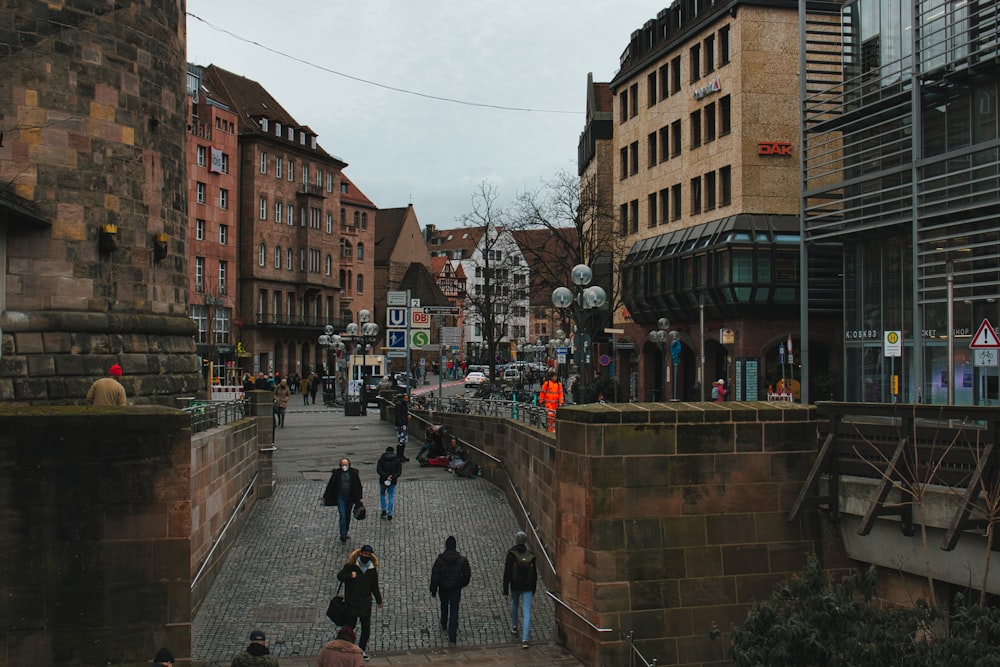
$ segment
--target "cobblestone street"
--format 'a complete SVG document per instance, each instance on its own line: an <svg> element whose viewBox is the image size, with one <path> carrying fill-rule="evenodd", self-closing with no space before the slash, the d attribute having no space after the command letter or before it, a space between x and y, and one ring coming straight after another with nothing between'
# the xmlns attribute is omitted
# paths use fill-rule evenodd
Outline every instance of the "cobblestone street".
<svg viewBox="0 0 1000 667"><path fill-rule="evenodd" d="M192 652L197 665L228 665L235 653L245 648L250 630L263 629L272 652L283 665L313 665L321 646L333 637L334 627L325 616L325 608L337 589L336 574L352 549L371 543L378 558L384 608L372 611L371 664L485 664L578 665L554 644L553 602L540 583L532 614L531 649L522 650L510 627L508 606L502 595L501 580L505 553L525 519L514 514L501 491L484 479L460 479L439 468L419 468L415 461L424 429L414 420L407 457L397 490L394 521L380 519L375 462L387 447L395 445L395 427L379 420L378 410L370 408L367 416L353 417L318 405L302 406L293 397L284 427L275 434L275 496L257 503L194 621ZM449 534L456 537L459 551L469 559L473 574L471 584L463 591L457 647L451 650L438 625L438 603L428 591L431 566ZM338 540L336 507L324 507L321 497L331 470L346 455L362 476L368 519L351 523L350 539L345 545Z"/></svg>

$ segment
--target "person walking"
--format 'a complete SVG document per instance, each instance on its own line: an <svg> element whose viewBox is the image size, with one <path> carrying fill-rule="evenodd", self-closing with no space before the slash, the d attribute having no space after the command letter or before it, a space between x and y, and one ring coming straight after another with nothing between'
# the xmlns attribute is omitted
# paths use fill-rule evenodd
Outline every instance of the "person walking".
<svg viewBox="0 0 1000 667"><path fill-rule="evenodd" d="M109 368L108 375L95 381L87 391L86 398L93 406L127 406L127 395L120 381L122 374L122 367L118 364L114 364Z"/></svg>
<svg viewBox="0 0 1000 667"><path fill-rule="evenodd" d="M286 378L282 378L278 385L275 388L273 393L275 409L278 424L282 429L284 426L285 416L290 398L291 394Z"/></svg>
<svg viewBox="0 0 1000 667"><path fill-rule="evenodd" d="M379 489L381 513L381 517L391 521L394 515L394 501L397 483L402 471L402 463L393 448L389 445L376 464L376 471L379 477L380 484Z"/></svg>
<svg viewBox="0 0 1000 667"><path fill-rule="evenodd" d="M340 542L346 542L349 538L348 530L350 525L351 513L355 505L363 505L363 491L360 476L357 470L352 468L349 458L344 457L340 461L339 467L334 470L324 492L324 504L328 506L337 505L339 513L339 522Z"/></svg>
<svg viewBox="0 0 1000 667"><path fill-rule="evenodd" d="M721 378L713 382L713 387L711 393L711 397L714 402L725 402L728 392L726 388L724 379Z"/></svg>
<svg viewBox="0 0 1000 667"><path fill-rule="evenodd" d="M250 642L245 650L235 655L231 663L231 667L279 667L278 661L270 652L266 644L266 638L265 633L260 630L253 630L248 637Z"/></svg>
<svg viewBox="0 0 1000 667"><path fill-rule="evenodd" d="M361 649L355 645L356 634L352 628L344 626L338 632L335 640L326 643L322 648L317 658L316 667L361 667L364 663L364 658Z"/></svg>
<svg viewBox="0 0 1000 667"><path fill-rule="evenodd" d="M300 376L297 372L293 372L288 378L289 389L292 394L296 394L298 391L298 386L301 380Z"/></svg>
<svg viewBox="0 0 1000 667"><path fill-rule="evenodd" d="M398 457L401 462L408 462L409 460L405 455L405 449L408 439L409 405L409 394L404 391L397 400L395 406L395 419L397 442L396 452Z"/></svg>
<svg viewBox="0 0 1000 667"><path fill-rule="evenodd" d="M316 402L316 396L320 387L321 381L318 375L314 371L310 376L310 388L309 390L312 404L314 405Z"/></svg>
<svg viewBox="0 0 1000 667"><path fill-rule="evenodd" d="M449 536L445 543L445 551L438 556L433 564L430 585L430 591L432 598L439 595L440 601L440 627L447 632L451 645L457 642L458 616L462 589L468 585L471 579L471 567L467 559L457 551L457 542L455 536Z"/></svg>
<svg viewBox="0 0 1000 667"><path fill-rule="evenodd" d="M311 376L307 376L301 380L300 385L300 390L303 397L304 405L309 405L309 401L311 388L311 384L312 380Z"/></svg>
<svg viewBox="0 0 1000 667"><path fill-rule="evenodd" d="M504 598L510 601L511 630L515 635L518 631L518 609L520 605L521 617L520 628L521 632L522 648L527 649L529 645L529 637L532 603L537 584L537 572L535 555L527 546L527 534L523 531L518 531L515 535L515 544L507 551L502 582Z"/></svg>
<svg viewBox="0 0 1000 667"><path fill-rule="evenodd" d="M562 384L558 381L556 371L549 371L547 380L542 384L538 399L547 412L547 429L550 433L555 431L555 420L556 410L563 405L565 399Z"/></svg>
<svg viewBox="0 0 1000 667"><path fill-rule="evenodd" d="M379 586L378 561L371 546L365 545L350 554L346 563L337 576L338 580L344 583L345 587L344 597L353 616L345 626L353 629L359 619L361 624L361 633L358 643L364 661L369 659L366 649L371 633L371 618L373 597L378 609L382 609L383 599Z"/></svg>

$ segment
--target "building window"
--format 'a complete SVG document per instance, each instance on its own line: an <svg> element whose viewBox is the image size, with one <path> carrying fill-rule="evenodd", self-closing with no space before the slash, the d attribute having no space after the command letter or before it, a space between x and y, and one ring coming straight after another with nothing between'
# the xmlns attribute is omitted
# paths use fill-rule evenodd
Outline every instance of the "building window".
<svg viewBox="0 0 1000 667"><path fill-rule="evenodd" d="M714 171L704 174L704 185L705 209L707 212L716 208L716 175Z"/></svg>
<svg viewBox="0 0 1000 667"><path fill-rule="evenodd" d="M306 271L306 262L307 262L305 249L300 249L300 271Z"/></svg>
<svg viewBox="0 0 1000 667"><path fill-rule="evenodd" d="M229 173L229 156L225 153L221 153L220 160L220 169L221 173Z"/></svg>
<svg viewBox="0 0 1000 667"><path fill-rule="evenodd" d="M671 158L680 155L682 149L681 144L681 120L675 120L671 125L670 135L671 133Z"/></svg>
<svg viewBox="0 0 1000 667"><path fill-rule="evenodd" d="M228 225L224 224L220 224L219 229L219 243L224 246L228 244Z"/></svg>
<svg viewBox="0 0 1000 667"><path fill-rule="evenodd" d="M303 185L308 185L309 179L309 165L305 163L302 167L302 181Z"/></svg>
<svg viewBox="0 0 1000 667"><path fill-rule="evenodd" d="M286 205L286 223L290 226L294 224L294 205L290 203Z"/></svg>
<svg viewBox="0 0 1000 667"><path fill-rule="evenodd" d="M340 224L342 227L346 227L347 222L346 221L346 209L341 207L340 212Z"/></svg>
<svg viewBox="0 0 1000 667"><path fill-rule="evenodd" d="M701 190L702 182L701 177L695 177L690 180L691 192L691 209L692 214L699 214L702 210L702 194Z"/></svg>
<svg viewBox="0 0 1000 667"><path fill-rule="evenodd" d="M659 68L658 72L659 80L659 91L660 99L666 99L669 95L669 85L670 81L669 66L665 64Z"/></svg>
<svg viewBox="0 0 1000 667"><path fill-rule="evenodd" d="M326 179L326 188L327 192L333 192L333 172L327 174Z"/></svg>
<svg viewBox="0 0 1000 667"><path fill-rule="evenodd" d="M655 132L648 134L647 139L648 167L653 167L658 163L657 148L657 135Z"/></svg>
<svg viewBox="0 0 1000 667"><path fill-rule="evenodd" d="M368 225L368 217L366 212L361 214L361 228L363 229L367 229Z"/></svg>
<svg viewBox="0 0 1000 667"><path fill-rule="evenodd" d="M356 210L353 215L353 224L356 229L360 226L360 213Z"/></svg>
<svg viewBox="0 0 1000 667"><path fill-rule="evenodd" d="M281 268L282 250L280 246L276 246L274 252L274 266L277 270Z"/></svg>
<svg viewBox="0 0 1000 667"><path fill-rule="evenodd" d="M669 205L670 201L669 190L667 187L659 191L660 205L659 203L660 217L659 224L667 224L669 217Z"/></svg>
<svg viewBox="0 0 1000 667"><path fill-rule="evenodd" d="M638 142L633 142L630 146L630 174L634 175L638 173L639 155Z"/></svg>
<svg viewBox="0 0 1000 667"><path fill-rule="evenodd" d="M728 135L731 131L731 99L728 94L719 100L719 114L720 118L719 127L719 135L722 136Z"/></svg>
<svg viewBox="0 0 1000 667"><path fill-rule="evenodd" d="M340 187L340 192L343 194L347 194L349 190L348 184L346 181L342 181Z"/></svg>
<svg viewBox="0 0 1000 667"><path fill-rule="evenodd" d="M219 193L219 207L222 209L228 209L228 190L224 188L220 188Z"/></svg>
<svg viewBox="0 0 1000 667"><path fill-rule="evenodd" d="M268 158L267 153L261 150L260 157L260 174L267 174Z"/></svg>
<svg viewBox="0 0 1000 667"><path fill-rule="evenodd" d="M294 258L294 254L293 249L289 247L286 252L286 256L285 265L286 270L292 270L293 266Z"/></svg>
<svg viewBox="0 0 1000 667"><path fill-rule="evenodd" d="M674 184L671 189L671 196L672 212L671 219L674 221L680 220L682 214L681 191L681 184Z"/></svg>
<svg viewBox="0 0 1000 667"><path fill-rule="evenodd" d="M719 199L722 206L727 206L731 204L731 166L725 166L719 169Z"/></svg>
<svg viewBox="0 0 1000 667"><path fill-rule="evenodd" d="M680 92L681 88L681 62L680 55L671 60L671 94L676 94Z"/></svg>
<svg viewBox="0 0 1000 667"><path fill-rule="evenodd" d="M630 232L634 234L638 233L639 219L639 203L637 199L631 201L629 214L630 220Z"/></svg>
<svg viewBox="0 0 1000 667"><path fill-rule="evenodd" d="M333 218L332 213L326 213L326 233L331 234L333 230Z"/></svg>
<svg viewBox="0 0 1000 667"><path fill-rule="evenodd" d="M628 232L628 208L627 204L620 204L620 214L619 218L620 228L620 236L627 236Z"/></svg>
<svg viewBox="0 0 1000 667"><path fill-rule="evenodd" d="M323 172L321 169L317 169L317 182L316 180L317 189L322 190L324 184L323 177Z"/></svg>
<svg viewBox="0 0 1000 667"><path fill-rule="evenodd" d="M359 242L356 248L356 259L360 261L364 259L364 244Z"/></svg>
<svg viewBox="0 0 1000 667"><path fill-rule="evenodd" d="M364 278L362 274L358 274L356 277L356 281L357 285L356 290L357 294L364 294Z"/></svg>
<svg viewBox="0 0 1000 667"><path fill-rule="evenodd" d="M648 228L655 228L658 222L657 207L658 202L656 193L652 193L647 196L648 214Z"/></svg>
<svg viewBox="0 0 1000 667"><path fill-rule="evenodd" d="M695 82L701 78L701 59L700 44L696 44L689 48L689 68L690 82Z"/></svg>
<svg viewBox="0 0 1000 667"><path fill-rule="evenodd" d="M219 260L219 271L218 275L219 283L218 290L219 288L219 294L226 294L227 286L227 276L228 262L225 260Z"/></svg>
<svg viewBox="0 0 1000 667"><path fill-rule="evenodd" d="M628 148L623 146L620 150L620 180L625 180L628 176Z"/></svg>
<svg viewBox="0 0 1000 667"><path fill-rule="evenodd" d="M196 185L196 199L197 203L205 204L206 199L206 184L199 182Z"/></svg>
<svg viewBox="0 0 1000 667"><path fill-rule="evenodd" d="M196 257L195 266L195 279L196 289L199 293L204 291L205 257Z"/></svg>
<svg viewBox="0 0 1000 667"><path fill-rule="evenodd" d="M659 155L660 161L667 161L669 157L670 147L669 141L670 135L669 126L663 126L659 131Z"/></svg>
<svg viewBox="0 0 1000 667"><path fill-rule="evenodd" d="M638 83L635 83L630 86L630 117L636 117L638 114Z"/></svg>
<svg viewBox="0 0 1000 667"><path fill-rule="evenodd" d="M205 234L206 224L205 220L201 219L196 219L196 240L200 241L205 240Z"/></svg>
<svg viewBox="0 0 1000 667"><path fill-rule="evenodd" d="M692 149L701 145L701 110L696 110L690 114L690 145Z"/></svg>
<svg viewBox="0 0 1000 667"><path fill-rule="evenodd" d="M277 179L281 179L283 176L282 172L283 168L283 159L280 157L276 157L275 175Z"/></svg>
<svg viewBox="0 0 1000 667"><path fill-rule="evenodd" d="M620 123L624 123L628 118L628 89L623 89L619 95L619 111L620 115L619 119Z"/></svg>
<svg viewBox="0 0 1000 667"><path fill-rule="evenodd" d="M718 33L719 63L720 67L729 63L730 61L730 50L731 46L730 41L730 25L721 27Z"/></svg>
<svg viewBox="0 0 1000 667"><path fill-rule="evenodd" d="M657 93L657 74L655 70L647 75L647 103L648 107L654 106L658 100Z"/></svg>
<svg viewBox="0 0 1000 667"><path fill-rule="evenodd" d="M707 143L714 141L716 137L716 107L715 103L709 103L704 109L704 141Z"/></svg>
<svg viewBox="0 0 1000 667"><path fill-rule="evenodd" d="M259 201L259 220L266 220L268 210L267 201L266 197L261 197Z"/></svg>
<svg viewBox="0 0 1000 667"><path fill-rule="evenodd" d="M291 182L294 181L294 161L289 158L287 166L287 181Z"/></svg>
<svg viewBox="0 0 1000 667"><path fill-rule="evenodd" d="M258 258L258 262L259 266L264 267L266 262L266 248L264 244L260 244L259 249Z"/></svg>
<svg viewBox="0 0 1000 667"><path fill-rule="evenodd" d="M703 70L706 75L715 69L715 35L708 35L704 41L704 70Z"/></svg>
<svg viewBox="0 0 1000 667"><path fill-rule="evenodd" d="M283 211L283 207L281 202L276 201L274 209L274 218L276 222L280 224L283 218L282 215Z"/></svg>
<svg viewBox="0 0 1000 667"><path fill-rule="evenodd" d="M332 272L332 256L327 253L325 263L325 275L331 276Z"/></svg>
<svg viewBox="0 0 1000 667"><path fill-rule="evenodd" d="M200 168L206 166L207 157L207 151L206 146L198 145L196 150L197 156L197 164Z"/></svg>

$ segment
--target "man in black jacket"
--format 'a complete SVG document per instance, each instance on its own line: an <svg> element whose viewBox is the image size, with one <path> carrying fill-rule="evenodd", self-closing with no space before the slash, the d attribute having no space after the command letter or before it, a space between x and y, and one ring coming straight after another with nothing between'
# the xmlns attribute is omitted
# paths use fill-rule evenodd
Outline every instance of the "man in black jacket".
<svg viewBox="0 0 1000 667"><path fill-rule="evenodd" d="M512 633L518 633L518 611L520 606L522 618L521 626L522 648L528 648L532 602L537 584L537 569L534 555L527 547L527 534L523 531L518 531L515 535L515 544L507 551L502 583L504 597L511 601L510 612Z"/></svg>
<svg viewBox="0 0 1000 667"><path fill-rule="evenodd" d="M430 584L430 593L433 598L440 592L440 624L443 631L447 631L450 643L455 644L457 639L458 619L458 613L461 596L461 590L468 585L471 579L471 568L466 558L457 552L457 542L455 536L449 536L445 543L445 551L438 556L433 566Z"/></svg>
<svg viewBox="0 0 1000 667"><path fill-rule="evenodd" d="M394 513L394 501L397 483L402 471L402 464L393 448L389 446L377 462L376 469L380 483L379 489L381 512L381 517L391 521Z"/></svg>
<svg viewBox="0 0 1000 667"><path fill-rule="evenodd" d="M372 598L381 610L383 601L379 586L378 571L378 561L370 545L365 545L360 549L356 550L350 554L346 563L336 577L345 584L345 597L351 611L352 617L346 626L353 628L359 618L361 622L361 632L358 645L362 650L362 655L365 660L369 658L366 649L370 636L372 603Z"/></svg>
<svg viewBox="0 0 1000 667"><path fill-rule="evenodd" d="M324 492L324 504L328 506L338 505L339 514L340 542L346 542L349 537L348 531L350 525L351 513L355 505L363 505L362 485L358 471L352 468L349 459L345 457L341 459L339 468L334 470Z"/></svg>

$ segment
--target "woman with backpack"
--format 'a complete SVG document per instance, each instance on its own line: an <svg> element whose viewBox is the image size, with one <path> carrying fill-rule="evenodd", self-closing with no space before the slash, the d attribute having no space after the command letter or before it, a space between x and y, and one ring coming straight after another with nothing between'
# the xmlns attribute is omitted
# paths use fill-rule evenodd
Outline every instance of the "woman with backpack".
<svg viewBox="0 0 1000 667"><path fill-rule="evenodd" d="M537 586L537 571L534 553L526 547L527 536L524 531L518 531L515 535L515 544L507 551L502 585L504 597L510 600L511 632L516 635L518 631L518 608L520 605L522 618L521 627L522 648L528 649L532 601Z"/></svg>

